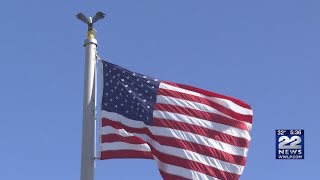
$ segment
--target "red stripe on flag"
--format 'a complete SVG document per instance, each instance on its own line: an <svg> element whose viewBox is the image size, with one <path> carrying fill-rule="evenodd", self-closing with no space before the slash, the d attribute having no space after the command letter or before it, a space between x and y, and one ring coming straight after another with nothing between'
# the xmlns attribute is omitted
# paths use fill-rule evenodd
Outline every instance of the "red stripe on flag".
<svg viewBox="0 0 320 180"><path fill-rule="evenodd" d="M102 135L101 138L101 143L114 142L123 142L133 144L144 144L145 142L145 141L138 137L134 136L123 137L123 136L116 134L108 134L106 135Z"/></svg>
<svg viewBox="0 0 320 180"><path fill-rule="evenodd" d="M192 179L188 179L180 176L170 174L163 171L159 169L161 176L166 180L190 180Z"/></svg>
<svg viewBox="0 0 320 180"><path fill-rule="evenodd" d="M162 127L166 127L170 128L184 131L189 132L207 137L216 140L233 145L235 146L248 148L249 144L248 140L241 138L236 137L217 131L202 127L198 126L170 120L158 118L154 118L153 121L153 125L155 126Z"/></svg>
<svg viewBox="0 0 320 180"><path fill-rule="evenodd" d="M155 106L155 110L158 110L170 112L182 114L198 118L221 124L227 125L233 127L244 130L249 131L247 127L244 123L234 120L224 116L212 113L205 112L189 108L177 106L175 105L165 104L161 104L157 103Z"/></svg>
<svg viewBox="0 0 320 180"><path fill-rule="evenodd" d="M246 162L246 158L243 156L233 155L223 151L203 145L179 139L169 137L161 136L156 136L151 133L147 128L134 128L124 125L119 122L113 121L106 118L102 118L102 126L110 126L117 129L124 129L128 132L133 133L145 134L162 145L174 147L182 149L184 149L204 155L208 156L227 162L235 164L244 166ZM107 135L102 135L102 139L105 136Z"/></svg>
<svg viewBox="0 0 320 180"><path fill-rule="evenodd" d="M220 179L224 179L231 180L238 179L240 175L233 173L228 172L220 170L211 166L210 166L200 163L194 161L189 159L186 159L179 157L163 153L159 151L151 146L150 145L153 156L154 154L158 159L164 163L165 163L189 169L206 174Z"/></svg>
<svg viewBox="0 0 320 180"><path fill-rule="evenodd" d="M149 159L153 159L152 153L148 152L133 150L109 150L107 151L101 151L100 158L102 160L106 159L123 158L136 158Z"/></svg>
<svg viewBox="0 0 320 180"><path fill-rule="evenodd" d="M163 81L163 83L178 87L195 92L197 92L207 96L216 97L230 100L231 101L232 101L240 106L245 107L243 108L251 109L250 105L242 101L232 97L223 95L221 94L216 93L205 90L191 86L182 84L174 83L166 81Z"/></svg>
<svg viewBox="0 0 320 180"><path fill-rule="evenodd" d="M247 122L252 123L252 116L250 115L246 115L240 114L232 110L214 102L209 100L208 99L192 95L179 92L171 90L165 89L161 89L161 87L158 91L158 95L162 95L180 99L196 102L207 105L227 115L240 121L244 121Z"/></svg>

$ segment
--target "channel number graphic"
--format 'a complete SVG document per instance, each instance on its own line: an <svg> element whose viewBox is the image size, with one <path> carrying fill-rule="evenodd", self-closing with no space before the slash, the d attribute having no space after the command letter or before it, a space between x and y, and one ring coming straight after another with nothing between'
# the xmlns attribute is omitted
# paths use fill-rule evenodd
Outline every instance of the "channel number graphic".
<svg viewBox="0 0 320 180"><path fill-rule="evenodd" d="M280 135L278 142L279 142L278 147L280 149L301 149L302 147L302 146L298 144L300 144L302 140L300 136L297 135L301 135L301 130L290 130L290 135L294 135L289 138L289 137L284 135L286 131L287 130L277 130L277 134Z"/></svg>

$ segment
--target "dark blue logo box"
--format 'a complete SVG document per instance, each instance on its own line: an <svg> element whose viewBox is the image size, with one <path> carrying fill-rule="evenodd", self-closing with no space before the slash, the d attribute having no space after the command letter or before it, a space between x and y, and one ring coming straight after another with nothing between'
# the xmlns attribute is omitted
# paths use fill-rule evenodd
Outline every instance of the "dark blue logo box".
<svg viewBox="0 0 320 180"><path fill-rule="evenodd" d="M275 131L276 135L276 159L304 159L304 130L298 129L291 129L287 130L283 129L280 129Z"/></svg>

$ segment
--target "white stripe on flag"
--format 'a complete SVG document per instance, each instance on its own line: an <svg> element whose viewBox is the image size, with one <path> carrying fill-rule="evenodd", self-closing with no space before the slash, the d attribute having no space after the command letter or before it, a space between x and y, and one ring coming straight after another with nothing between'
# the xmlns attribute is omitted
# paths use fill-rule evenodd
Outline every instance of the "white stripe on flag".
<svg viewBox="0 0 320 180"><path fill-rule="evenodd" d="M225 134L246 139L250 141L251 139L250 135L247 131L243 130L230 126L218 123L212 122L207 120L201 119L194 117L181 114L164 111L156 110L155 109L153 113L154 117L167 119L185 123L195 125L206 128L214 130Z"/></svg>
<svg viewBox="0 0 320 180"><path fill-rule="evenodd" d="M229 118L233 120L238 121L245 124L248 128L250 131L252 127L252 124L248 122L242 121L234 118L215 109L208 105L196 102L185 100L172 97L160 95L158 95L157 98L156 102L159 103L164 104L168 104L183 107L190 108L196 110L202 111L215 114L221 115L225 117Z"/></svg>
<svg viewBox="0 0 320 180"><path fill-rule="evenodd" d="M140 128L147 127L153 135L159 136L163 136L182 140L195 143L216 149L233 155L237 155L246 157L248 152L248 149L243 147L239 147L235 146L222 142L203 136L184 131L167 128L160 127L150 126L145 125L143 122L129 119L119 114L113 112L101 111L101 117L104 118L104 117L109 119L113 121L119 122L129 127ZM105 134L109 132L104 130L105 127L102 127L102 134Z"/></svg>
<svg viewBox="0 0 320 180"><path fill-rule="evenodd" d="M107 143L103 143L100 145L101 151L121 150L135 150L140 151L151 152L149 145L145 143L143 144L133 144L122 142L109 142ZM112 134L117 134L115 133L114 133Z"/></svg>
<svg viewBox="0 0 320 180"><path fill-rule="evenodd" d="M215 109L210 106L200 103L192 101L185 100L172 97L160 95L158 95L157 98L157 103L174 105L177 106L189 108L196 110L212 113L224 116L231 119L235 119Z"/></svg>
<svg viewBox="0 0 320 180"><path fill-rule="evenodd" d="M195 180L220 180L216 178L205 174L200 172L195 171L190 169L188 169L165 163L161 161L156 157L154 155L154 158L156 162L159 169L169 174L177 175L188 179L191 178Z"/></svg>
<svg viewBox="0 0 320 180"><path fill-rule="evenodd" d="M241 175L245 166L238 165L220 160L194 152L187 150L179 148L162 145L148 136L144 134L133 133L131 134L142 139L146 142L148 142L157 150L162 153L180 157L184 159L191 160L220 170ZM103 151L112 150L131 150L150 151L150 147L146 144L142 145L131 144L122 142L117 142L113 143L103 143L101 147ZM109 134L125 135L127 133L122 133L125 129L116 129L112 127L108 127L103 128L103 132ZM123 136L126 137L128 136Z"/></svg>
<svg viewBox="0 0 320 180"><path fill-rule="evenodd" d="M212 97L208 96L195 92L191 91L181 88L174 86L161 82L159 88L171 90L179 92L196 96L204 98L214 102L218 104L234 111L240 114L247 115L253 115L253 113L251 109L248 109L241 106L227 99L220 98L216 97Z"/></svg>

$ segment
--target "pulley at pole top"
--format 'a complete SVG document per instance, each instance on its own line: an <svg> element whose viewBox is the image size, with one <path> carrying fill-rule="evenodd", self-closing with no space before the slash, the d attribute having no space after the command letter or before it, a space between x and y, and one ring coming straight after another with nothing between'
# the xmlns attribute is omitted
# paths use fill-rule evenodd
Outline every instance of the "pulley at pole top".
<svg viewBox="0 0 320 180"><path fill-rule="evenodd" d="M89 17L88 19L84 14L80 13L79 12L76 16L77 18L88 25L87 37L90 38L94 38L94 36L96 32L97 31L93 28L93 24L99 20L104 18L105 16L105 14L101 12L97 12L93 18Z"/></svg>

